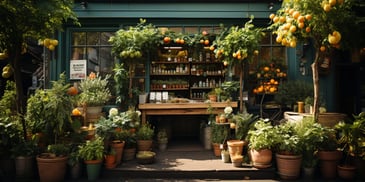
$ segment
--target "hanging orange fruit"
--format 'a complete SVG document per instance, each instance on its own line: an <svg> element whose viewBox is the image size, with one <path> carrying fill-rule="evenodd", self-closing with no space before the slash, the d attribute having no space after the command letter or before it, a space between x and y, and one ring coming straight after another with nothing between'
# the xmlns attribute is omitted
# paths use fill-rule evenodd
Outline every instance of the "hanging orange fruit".
<svg viewBox="0 0 365 182"><path fill-rule="evenodd" d="M67 90L67 94L73 96L77 95L78 93L78 89L76 87L72 86Z"/></svg>

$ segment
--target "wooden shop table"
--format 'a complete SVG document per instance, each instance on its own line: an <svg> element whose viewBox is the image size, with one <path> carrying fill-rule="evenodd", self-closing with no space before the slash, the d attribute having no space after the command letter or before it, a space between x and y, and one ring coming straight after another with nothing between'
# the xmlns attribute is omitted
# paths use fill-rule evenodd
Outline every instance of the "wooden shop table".
<svg viewBox="0 0 365 182"><path fill-rule="evenodd" d="M233 108L237 108L239 103L235 102L213 102L209 103L199 102L194 102L192 103L158 103L160 104L155 103L151 103L139 104L139 110L141 111L142 117L142 123L145 123L148 116L155 115L162 115L160 116L167 115L207 115L211 114L206 110L210 107L214 108L212 114L216 114L224 113L224 109L226 106L230 106Z"/></svg>

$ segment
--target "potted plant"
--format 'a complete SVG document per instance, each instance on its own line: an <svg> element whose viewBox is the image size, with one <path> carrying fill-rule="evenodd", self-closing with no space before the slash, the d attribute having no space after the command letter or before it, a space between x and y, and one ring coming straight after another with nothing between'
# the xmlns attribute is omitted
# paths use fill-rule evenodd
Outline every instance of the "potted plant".
<svg viewBox="0 0 365 182"><path fill-rule="evenodd" d="M76 180L80 178L82 173L82 167L81 158L80 158L78 149L79 144L75 143L73 143L71 147L71 150L69 154L68 162L67 162L69 170L69 174L71 179Z"/></svg>
<svg viewBox="0 0 365 182"><path fill-rule="evenodd" d="M271 166L272 156L272 148L274 147L275 141L275 137L274 126L270 123L268 119L259 119L259 120L255 122L254 127L248 131L248 145L250 153L251 160L254 167L259 168L267 168Z"/></svg>
<svg viewBox="0 0 365 182"><path fill-rule="evenodd" d="M15 164L16 174L17 179L33 179L35 176L35 166L34 168L35 162L35 157L39 151L38 150L37 141L35 137L33 137L33 138L25 140L23 140L12 148L11 149L12 156L15 160Z"/></svg>
<svg viewBox="0 0 365 182"><path fill-rule="evenodd" d="M79 145L79 150L78 148L80 158L83 160L86 165L87 169L87 174L88 180L96 180L99 176L104 156L105 151L104 150L104 138L98 136L91 140L87 140L84 144Z"/></svg>
<svg viewBox="0 0 365 182"><path fill-rule="evenodd" d="M275 138L274 137L275 142L274 147L277 167L280 178L285 179L296 179L299 177L301 169L303 143L302 136L297 133L296 128L296 123L289 122L285 122L274 126Z"/></svg>
<svg viewBox="0 0 365 182"><path fill-rule="evenodd" d="M47 146L47 149L36 157L37 162L40 181L63 181L66 173L68 157L70 151L70 147L66 144L58 143L56 144L52 144Z"/></svg>
<svg viewBox="0 0 365 182"><path fill-rule="evenodd" d="M41 132L44 136L45 143L43 144L44 148L41 149L41 152L45 152L49 154L41 154L36 157L39 171L40 178L43 180L52 180L52 177L58 177L58 179L53 179L53 181L58 181L63 179L66 171L67 156L68 152L65 150L63 155L53 154L51 156L52 151L57 152L62 149L63 144L60 139L70 132L72 132L71 125L72 121L71 114L76 101L76 97L67 93L70 85L66 83L66 75L61 72L59 79L52 82L52 87L46 90L38 89L35 92L27 101L27 111L24 119L27 121L27 126L31 133ZM58 172L51 173L48 171L53 169ZM50 167L51 163L56 165L54 167ZM54 174L50 176L44 176L42 175Z"/></svg>
<svg viewBox="0 0 365 182"><path fill-rule="evenodd" d="M103 79L102 76L97 73L91 72L85 79L81 81L79 85L79 90L82 92L79 94L79 98L78 102L82 105L83 105L86 111L84 111L86 114L86 120L91 123L95 122L96 121L100 118L102 111L102 107L105 103L109 101L111 94L110 90L108 86L110 75L108 73Z"/></svg>
<svg viewBox="0 0 365 182"><path fill-rule="evenodd" d="M158 131L157 136L157 142L159 145L159 150L161 151L165 151L167 147L168 139L167 133L165 129L160 129L162 130Z"/></svg>
<svg viewBox="0 0 365 182"><path fill-rule="evenodd" d="M358 115L354 115L354 120L350 122L345 122L343 121L335 125L335 129L338 131L339 137L338 142L339 148L343 153L343 159L341 163L337 166L338 174L340 177L346 180L353 180L356 174L356 170L355 159L358 158L362 159L365 155L365 147L363 143L365 140L365 113L363 112Z"/></svg>
<svg viewBox="0 0 365 182"><path fill-rule="evenodd" d="M313 177L314 170L316 167L318 162L318 158L317 153L320 147L320 144L324 141L325 137L323 135L323 131L327 129L320 124L316 122L315 122L313 117L307 116L308 117L303 117L303 119L298 121L296 121L296 132L301 136L303 143L303 151L302 153L303 157L303 161L302 163L304 172L306 176L306 177L311 178Z"/></svg>
<svg viewBox="0 0 365 182"><path fill-rule="evenodd" d="M153 139L154 133L154 128L148 123L144 123L146 124L143 124L138 128L136 132L137 146L138 151L148 151L152 150Z"/></svg>
<svg viewBox="0 0 365 182"><path fill-rule="evenodd" d="M116 168L114 167L117 165L116 156L116 152L114 148L112 147L110 147L105 155L104 159L105 161L105 167L108 169Z"/></svg>
<svg viewBox="0 0 365 182"><path fill-rule="evenodd" d="M214 154L216 157L220 157L221 155L221 150L225 148L225 146L223 146L225 142L228 138L228 131L225 125L220 125L214 122L212 122L211 127L211 139L213 147Z"/></svg>
<svg viewBox="0 0 365 182"><path fill-rule="evenodd" d="M321 134L323 138L323 141L319 144L319 148L317 154L319 161L320 172L323 179L335 179L337 176L337 166L342 157L342 153L338 149L338 144L337 133L335 129L328 127L324 127Z"/></svg>

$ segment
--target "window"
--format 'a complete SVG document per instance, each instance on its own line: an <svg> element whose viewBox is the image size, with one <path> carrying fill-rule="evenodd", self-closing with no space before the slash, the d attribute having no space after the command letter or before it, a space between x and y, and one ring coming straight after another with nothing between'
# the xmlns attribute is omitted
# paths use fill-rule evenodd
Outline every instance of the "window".
<svg viewBox="0 0 365 182"><path fill-rule="evenodd" d="M83 59L87 60L87 75L91 72L100 72L101 76L112 72L115 61L112 55L111 50L111 46L108 42L109 38L115 33L113 32L73 32L71 39L71 60L79 60Z"/></svg>

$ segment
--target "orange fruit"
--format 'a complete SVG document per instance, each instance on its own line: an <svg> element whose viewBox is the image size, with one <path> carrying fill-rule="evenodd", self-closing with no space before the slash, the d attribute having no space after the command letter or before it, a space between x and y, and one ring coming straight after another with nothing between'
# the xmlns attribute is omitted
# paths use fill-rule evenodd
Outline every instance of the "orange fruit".
<svg viewBox="0 0 365 182"><path fill-rule="evenodd" d="M210 46L209 50L210 49L212 51L216 48L214 46Z"/></svg>
<svg viewBox="0 0 365 182"><path fill-rule="evenodd" d="M322 45L320 48L320 51L323 52L326 50L326 47Z"/></svg>
<svg viewBox="0 0 365 182"><path fill-rule="evenodd" d="M164 36L163 42L166 44L170 43L171 39L170 37L166 36L165 38Z"/></svg>
<svg viewBox="0 0 365 182"><path fill-rule="evenodd" d="M75 116L81 116L81 111L79 109L75 108L72 110L72 115Z"/></svg>
<svg viewBox="0 0 365 182"><path fill-rule="evenodd" d="M89 79L95 79L96 77L96 76L95 72L91 72L89 75Z"/></svg>
<svg viewBox="0 0 365 182"><path fill-rule="evenodd" d="M274 19L275 15L273 12L272 14L270 14L269 18L272 19Z"/></svg>
<svg viewBox="0 0 365 182"><path fill-rule="evenodd" d="M209 40L208 39L204 41L204 45L209 45Z"/></svg>
<svg viewBox="0 0 365 182"><path fill-rule="evenodd" d="M275 79L270 79L270 84L274 84L275 83Z"/></svg>
<svg viewBox="0 0 365 182"><path fill-rule="evenodd" d="M306 16L305 14L305 19L310 20L312 19L312 15L308 14Z"/></svg>
<svg viewBox="0 0 365 182"><path fill-rule="evenodd" d="M262 69L267 72L268 71L271 69L267 66L266 66Z"/></svg>
<svg viewBox="0 0 365 182"><path fill-rule="evenodd" d="M329 12L331 9L331 5L330 4L327 4L323 5L323 8L325 12Z"/></svg>
<svg viewBox="0 0 365 182"><path fill-rule="evenodd" d="M305 31L308 33L311 32L311 28L310 27L306 27Z"/></svg>
<svg viewBox="0 0 365 182"><path fill-rule="evenodd" d="M208 35L208 32L204 30L202 33L203 37L204 36Z"/></svg>
<svg viewBox="0 0 365 182"><path fill-rule="evenodd" d="M78 93L78 89L76 87L72 86L67 90L67 94L73 96L77 95Z"/></svg>

